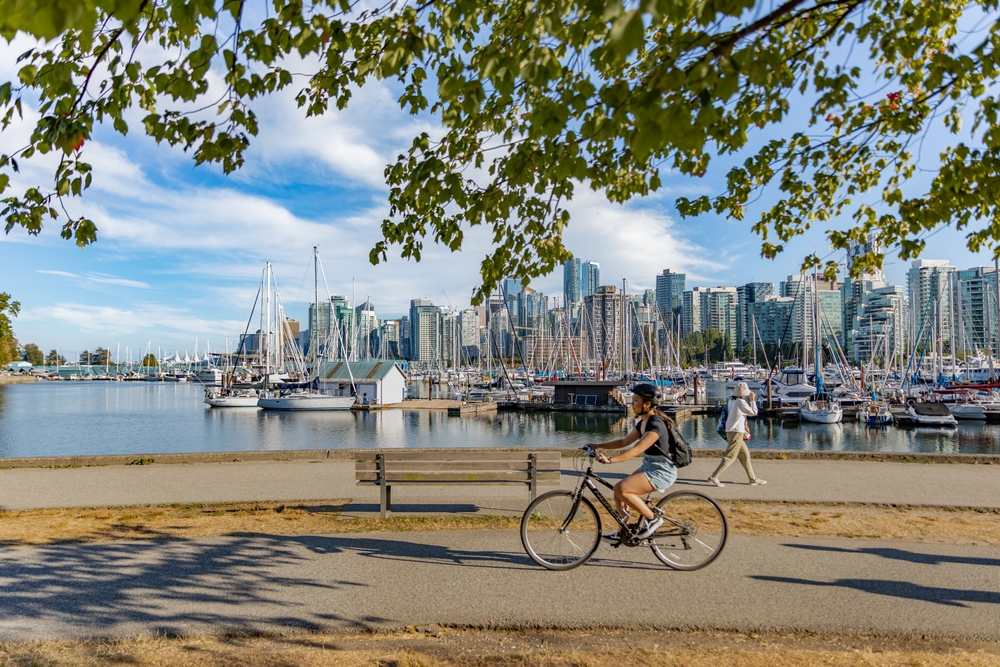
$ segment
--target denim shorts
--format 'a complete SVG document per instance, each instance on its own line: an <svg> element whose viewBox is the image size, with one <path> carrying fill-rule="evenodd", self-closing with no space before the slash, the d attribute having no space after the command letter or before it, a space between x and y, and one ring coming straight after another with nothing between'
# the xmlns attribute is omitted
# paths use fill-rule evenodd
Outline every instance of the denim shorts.
<svg viewBox="0 0 1000 667"><path fill-rule="evenodd" d="M673 462L666 456L654 455L645 455L639 471L645 475L650 483L658 492L662 493L676 481L677 475L677 469Z"/></svg>

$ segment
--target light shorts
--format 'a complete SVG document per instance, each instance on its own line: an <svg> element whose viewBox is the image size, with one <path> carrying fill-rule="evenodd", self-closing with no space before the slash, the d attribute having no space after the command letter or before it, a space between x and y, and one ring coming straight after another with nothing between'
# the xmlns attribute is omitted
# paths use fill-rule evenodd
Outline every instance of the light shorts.
<svg viewBox="0 0 1000 667"><path fill-rule="evenodd" d="M673 462L667 456L653 455L645 455L641 466L638 471L644 474L649 482L658 492L662 493L676 481L677 477L677 469Z"/></svg>

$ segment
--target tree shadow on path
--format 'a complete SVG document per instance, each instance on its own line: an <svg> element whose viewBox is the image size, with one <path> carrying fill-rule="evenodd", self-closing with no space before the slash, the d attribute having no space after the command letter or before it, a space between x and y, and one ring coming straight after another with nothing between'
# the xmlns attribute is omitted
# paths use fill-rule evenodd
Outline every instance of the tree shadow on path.
<svg viewBox="0 0 1000 667"><path fill-rule="evenodd" d="M379 582L353 580L350 569L325 557L342 555L454 567L543 571L522 552L495 549L427 544L409 540L360 536L280 536L243 534L220 538L193 540L156 540L93 544L68 544L8 549L0 557L0 634L46 636L46 627L61 635L110 636L128 632L144 632L174 636L196 632L247 632L275 626L304 630L341 629L370 630L400 621L372 613L349 618L314 606L331 605L337 594L377 587ZM664 569L646 563L594 558L593 566L644 569Z"/></svg>
<svg viewBox="0 0 1000 667"><path fill-rule="evenodd" d="M889 559L906 561L912 563L933 565L946 564L979 565L993 567L1000 567L1000 559L996 558L973 556L961 556L946 554L923 553L888 547L865 547L853 549L826 545L796 544L788 543L782 546L797 549L838 553L873 555Z"/></svg>
<svg viewBox="0 0 1000 667"><path fill-rule="evenodd" d="M967 590L941 587L924 586L907 582L876 579L840 579L829 582L776 576L750 576L755 580L776 583L845 588L875 594L934 603L943 605L968 608L973 603L1000 604L1000 592Z"/></svg>

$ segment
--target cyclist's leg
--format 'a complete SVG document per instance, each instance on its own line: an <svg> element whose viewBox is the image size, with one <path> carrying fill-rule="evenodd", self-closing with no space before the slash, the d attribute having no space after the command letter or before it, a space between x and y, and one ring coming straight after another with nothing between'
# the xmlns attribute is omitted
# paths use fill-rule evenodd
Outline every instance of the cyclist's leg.
<svg viewBox="0 0 1000 667"><path fill-rule="evenodd" d="M653 519L654 515L645 502L644 497L655 490L653 486L642 472L637 472L615 484L614 492L616 507L620 509L623 503L637 510L644 518Z"/></svg>

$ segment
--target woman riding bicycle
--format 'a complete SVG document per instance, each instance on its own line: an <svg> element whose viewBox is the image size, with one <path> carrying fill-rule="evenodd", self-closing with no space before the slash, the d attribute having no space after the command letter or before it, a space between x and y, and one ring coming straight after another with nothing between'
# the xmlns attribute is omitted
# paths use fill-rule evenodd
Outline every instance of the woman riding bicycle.
<svg viewBox="0 0 1000 667"><path fill-rule="evenodd" d="M636 537L643 540L651 536L663 525L663 519L655 516L645 503L642 497L654 491L664 492L677 479L677 469L669 455L669 431L674 422L665 414L655 409L658 391L652 384L642 384L633 388L632 408L638 419L635 429L623 438L601 444L587 445L595 449L618 449L637 443L633 447L610 458L599 452L595 459L605 464L622 462L644 454L643 464L638 471L614 485L615 508L624 517L628 517L628 507L635 508L644 518ZM617 531L601 538L616 544L620 539Z"/></svg>

